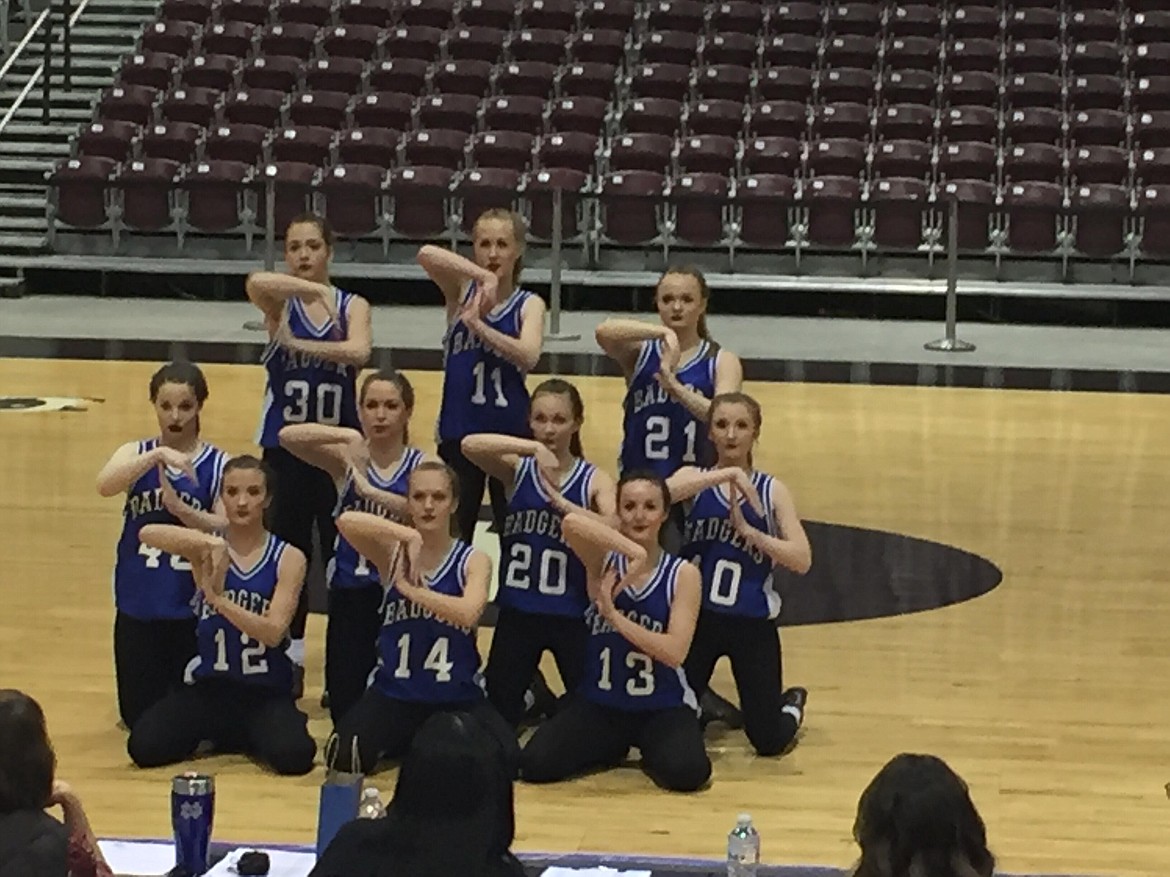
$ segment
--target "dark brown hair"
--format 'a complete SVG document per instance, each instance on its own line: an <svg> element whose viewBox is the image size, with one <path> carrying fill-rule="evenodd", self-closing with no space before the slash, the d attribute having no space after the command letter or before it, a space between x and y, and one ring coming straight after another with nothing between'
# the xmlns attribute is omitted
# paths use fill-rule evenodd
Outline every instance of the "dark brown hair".
<svg viewBox="0 0 1170 877"><path fill-rule="evenodd" d="M170 383L185 385L190 388L198 403L202 405L209 396L209 389L205 376L199 367L193 363L182 361L173 361L162 366L152 375L149 385L149 398L152 403L156 401L159 392L163 385Z"/></svg>
<svg viewBox="0 0 1170 877"><path fill-rule="evenodd" d="M275 474L271 467L264 461L252 455L240 455L230 459L225 466L223 472L223 483L226 484L226 476L231 472L236 470L255 471L260 471L264 478L266 495L273 496L275 488Z"/></svg>
<svg viewBox="0 0 1170 877"><path fill-rule="evenodd" d="M861 851L861 857L852 875L857 877L992 877L996 860L988 848L985 825L970 797L966 783L944 762L935 756L903 753L895 757L882 768L861 795L853 832Z"/></svg>
<svg viewBox="0 0 1170 877"><path fill-rule="evenodd" d="M23 692L4 688L0 693L0 815L23 810L41 810L48 805L52 792L56 762L55 754L48 737L44 713L39 704Z"/></svg>
<svg viewBox="0 0 1170 877"><path fill-rule="evenodd" d="M285 234L287 239L288 229L297 224L312 224L316 226L324 242L329 250L334 249L335 236L329 221L323 216L314 212L308 211L299 214L292 218L286 227Z"/></svg>
<svg viewBox="0 0 1170 877"><path fill-rule="evenodd" d="M364 378L360 386L358 403L359 407L364 405L368 389L373 382L384 381L395 385L398 389L403 404L408 412L413 412L415 401L415 395L413 386L407 377L401 373L391 368L384 368L368 375ZM409 443L409 424L403 426L403 443Z"/></svg>
<svg viewBox="0 0 1170 877"><path fill-rule="evenodd" d="M710 289L704 274L698 267L691 265L669 266L660 277L656 285L655 295L657 299L657 288L666 277L673 275L679 275L693 278L698 283L700 296L703 302L709 303L711 295ZM699 317L697 329L699 336L708 341L712 341L706 322L706 313Z"/></svg>
<svg viewBox="0 0 1170 877"><path fill-rule="evenodd" d="M655 485L661 493L665 510L669 511L671 504L671 494L665 479L649 470L635 470L622 474L617 484L617 494L619 501L624 486L630 483L638 481L646 481Z"/></svg>
<svg viewBox="0 0 1170 877"><path fill-rule="evenodd" d="M536 387L531 396L532 402L540 395L564 395L569 398L570 406L574 419L580 422L584 422L584 404L579 391L574 384L559 378L551 378L544 381ZM571 437L569 449L572 454L577 457L583 457L583 449L579 430Z"/></svg>

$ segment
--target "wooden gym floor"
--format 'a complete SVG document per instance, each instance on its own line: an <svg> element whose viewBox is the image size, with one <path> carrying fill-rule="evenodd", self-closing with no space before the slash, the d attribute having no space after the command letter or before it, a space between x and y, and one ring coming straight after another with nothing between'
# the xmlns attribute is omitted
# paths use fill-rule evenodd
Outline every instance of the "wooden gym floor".
<svg viewBox="0 0 1170 877"><path fill-rule="evenodd" d="M858 794L883 762L902 750L941 754L969 781L1004 871L1161 874L1170 858L1170 694L1170 593L1166 553L1170 483L1170 400L1168 396L754 383L766 413L758 463L791 485L805 518L904 533L966 548L1002 567L1002 585L974 601L913 615L793 628L784 633L786 682L810 689L809 718L797 749L782 759L753 758L741 733L712 732L713 785L696 796L658 793L638 771L625 769L561 785L518 788L518 850L594 850L719 857L736 812L750 810L760 826L767 861L847 865L855 855L850 833ZM102 836L166 836L169 830L168 779L174 771L132 769L116 721L112 679L110 569L120 518L118 501L99 499L93 487L95 472L117 444L155 429L145 390L153 363L0 360L0 395L99 397L87 412L0 413L0 527L0 686L25 689L45 704L62 776L77 785ZM312 842L321 769L302 779L274 779L239 757L220 757L200 764L218 776L216 835L223 840ZM206 438L236 453L251 450L263 380L258 366L207 366L212 393L204 418ZM610 465L616 454L621 383L613 378L581 378L588 418L583 441L593 459ZM329 731L319 698L323 618L311 618L307 707L318 740ZM419 400L413 435L424 447L430 443L440 377L414 373ZM715 685L730 692L730 674L721 665ZM388 793L393 773L375 780Z"/></svg>

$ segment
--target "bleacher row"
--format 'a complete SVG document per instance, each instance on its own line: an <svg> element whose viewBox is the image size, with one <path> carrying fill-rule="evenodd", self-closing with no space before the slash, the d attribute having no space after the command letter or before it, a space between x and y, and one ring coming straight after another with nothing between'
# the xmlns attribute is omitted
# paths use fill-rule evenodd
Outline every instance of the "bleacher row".
<svg viewBox="0 0 1170 877"><path fill-rule="evenodd" d="M944 199L961 201L960 245L999 253L1170 256L1170 14L1158 0L1034 2L701 2L690 0L167 0L73 142L73 155L52 174L51 217L57 225L139 231L252 232L264 222L263 183L275 181L277 225L317 197L342 236L429 238L460 233L487 204L520 202L538 238L551 235L550 189L565 192L564 237L590 244L921 249L940 245Z"/></svg>

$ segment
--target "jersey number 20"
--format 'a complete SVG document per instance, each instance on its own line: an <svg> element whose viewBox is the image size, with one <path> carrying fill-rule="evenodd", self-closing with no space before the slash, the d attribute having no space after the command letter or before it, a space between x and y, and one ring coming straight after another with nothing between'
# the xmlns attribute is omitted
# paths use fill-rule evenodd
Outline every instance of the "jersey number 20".
<svg viewBox="0 0 1170 877"><path fill-rule="evenodd" d="M652 415L646 419L646 432L644 446L644 457L649 460L666 460L670 458L669 443L671 422L668 417L661 415ZM695 443L698 424L697 420L690 420L683 428L686 444L681 462L687 464L695 462Z"/></svg>
<svg viewBox="0 0 1170 877"><path fill-rule="evenodd" d="M568 557L564 551L553 549L546 549L541 552L537 580L539 593L549 595L562 595L566 593L567 581ZM531 546L523 543L514 543L511 547L510 557L504 580L505 586L527 590L531 585L533 558L533 550Z"/></svg>

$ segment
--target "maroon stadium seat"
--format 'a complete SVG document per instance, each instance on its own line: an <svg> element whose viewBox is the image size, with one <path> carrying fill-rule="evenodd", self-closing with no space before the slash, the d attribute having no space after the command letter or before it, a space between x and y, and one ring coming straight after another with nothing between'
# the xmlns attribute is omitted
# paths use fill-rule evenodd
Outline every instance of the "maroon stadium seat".
<svg viewBox="0 0 1170 877"><path fill-rule="evenodd" d="M1045 182L1022 182L1005 187L1003 199L1008 214L1007 244L1011 250L1026 253L1046 253L1055 250L1062 221L1060 213L1063 202L1063 190L1058 184Z"/></svg>
<svg viewBox="0 0 1170 877"><path fill-rule="evenodd" d="M789 219L790 205L786 202L794 196L794 181L788 176L773 174L753 174L739 179L736 189L736 202L739 220L738 237L743 244L752 247L780 249L787 245L790 227Z"/></svg>
<svg viewBox="0 0 1170 877"><path fill-rule="evenodd" d="M188 165L182 173L178 186L185 194L186 207L184 219L187 226L201 232L212 233L222 233L234 230L242 224L245 201L246 182L251 178L251 167L244 163L224 161L200 161Z"/></svg>
<svg viewBox="0 0 1170 877"><path fill-rule="evenodd" d="M140 141L142 156L150 158L166 158L186 165L195 157L198 141L202 131L201 127L184 121L148 126L143 129Z"/></svg>
<svg viewBox="0 0 1170 877"><path fill-rule="evenodd" d="M117 120L101 120L84 125L76 136L75 141L77 155L88 157L105 157L120 163L126 160L130 154L133 142L139 131L139 126L132 122Z"/></svg>
<svg viewBox="0 0 1170 877"><path fill-rule="evenodd" d="M453 191L456 201L456 221L465 235L471 235L476 219L485 211L496 208L513 209L517 201L522 172L514 168L476 168L462 172L455 180Z"/></svg>
<svg viewBox="0 0 1170 877"><path fill-rule="evenodd" d="M600 193L601 225L600 230L604 238L618 244L633 245L650 243L659 237L661 226L660 220L661 198L667 179L662 173L646 170L631 170L611 173L603 177Z"/></svg>
<svg viewBox="0 0 1170 877"><path fill-rule="evenodd" d="M1077 186L1069 192L1075 225L1073 244L1076 250L1087 255L1097 257L1110 257L1121 253L1126 247L1127 228L1130 211L1129 191L1120 185Z"/></svg>
<svg viewBox="0 0 1170 877"><path fill-rule="evenodd" d="M682 243L694 246L713 246L725 240L731 183L728 177L720 173L688 173L678 177L669 188L669 197L674 215L674 238Z"/></svg>
<svg viewBox="0 0 1170 877"><path fill-rule="evenodd" d="M239 123L214 126L205 131L203 153L207 159L221 161L232 161L253 165L262 159L267 132L266 126Z"/></svg>
<svg viewBox="0 0 1170 877"><path fill-rule="evenodd" d="M590 178L585 172L568 168L547 168L530 172L521 183L521 191L529 206L529 234L536 238L546 240L552 239L553 225L553 190L561 189L562 240L575 240L582 229L579 220L583 205L578 193L584 192L588 187Z"/></svg>
<svg viewBox="0 0 1170 877"><path fill-rule="evenodd" d="M291 126L271 131L268 138L268 151L272 160L278 162L297 162L316 165L327 164L334 135L333 129L311 126Z"/></svg>
<svg viewBox="0 0 1170 877"><path fill-rule="evenodd" d="M485 131L473 136L470 146L470 158L475 167L509 169L521 172L526 170L532 159L535 136L525 131Z"/></svg>
<svg viewBox="0 0 1170 877"><path fill-rule="evenodd" d="M449 192L454 173L445 167L414 166L397 168L391 172L388 178L388 191L392 207L392 223L394 231L401 236L416 239L431 239L447 234L449 223Z"/></svg>
<svg viewBox="0 0 1170 877"><path fill-rule="evenodd" d="M673 136L681 129L683 116L683 102L665 98L637 98L630 101L623 106L615 120L615 128L622 133L653 133Z"/></svg>
<svg viewBox="0 0 1170 877"><path fill-rule="evenodd" d="M157 232L172 226L174 205L173 184L179 172L179 163L170 160L158 158L130 160L121 166L113 178L112 187L118 195L118 202L120 210L119 225L136 231Z"/></svg>
<svg viewBox="0 0 1170 877"><path fill-rule="evenodd" d="M334 142L338 161L344 164L357 164L374 166L385 169L391 168L396 162L400 132L381 126L370 128L353 128L336 134Z"/></svg>
<svg viewBox="0 0 1170 877"><path fill-rule="evenodd" d="M93 156L72 158L60 162L50 174L52 213L55 222L78 228L99 228L107 222L106 195L109 180L118 164L108 157Z"/></svg>
<svg viewBox="0 0 1170 877"><path fill-rule="evenodd" d="M808 216L807 233L809 242L815 246L838 248L852 246L856 237L856 212L861 189L858 180L851 177L827 176L814 179L807 183L802 193L802 199L806 206Z"/></svg>
<svg viewBox="0 0 1170 877"><path fill-rule="evenodd" d="M910 178L879 179L870 190L869 199L873 207L874 219L873 241L880 247L896 249L916 249L921 245L923 236L923 216L927 206L928 186L923 180Z"/></svg>
<svg viewBox="0 0 1170 877"><path fill-rule="evenodd" d="M359 238L373 234L384 226L382 189L385 171L378 166L338 164L321 175L314 187L324 198L326 214L334 231L343 238Z"/></svg>
<svg viewBox="0 0 1170 877"><path fill-rule="evenodd" d="M544 135L536 146L538 167L549 169L569 169L589 174L595 166L598 137L594 134L572 131Z"/></svg>

